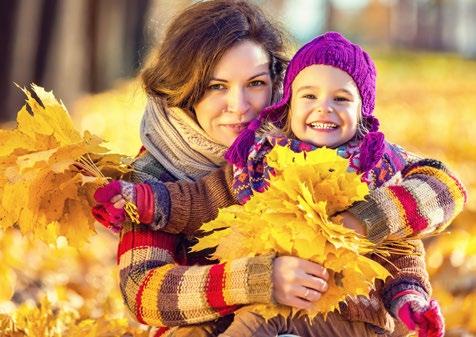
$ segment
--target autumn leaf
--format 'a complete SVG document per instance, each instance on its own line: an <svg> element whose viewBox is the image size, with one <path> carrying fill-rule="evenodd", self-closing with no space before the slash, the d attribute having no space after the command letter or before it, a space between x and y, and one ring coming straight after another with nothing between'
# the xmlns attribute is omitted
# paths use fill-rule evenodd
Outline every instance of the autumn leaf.
<svg viewBox="0 0 476 337"><path fill-rule="evenodd" d="M127 166L128 159L120 155L108 153L108 149L102 146L102 139L86 131L82 135L76 130L64 105L55 99L54 94L32 84L32 92L22 89L26 96L26 103L19 112L17 118L17 128L13 130L0 130L5 144L0 153L0 210L2 214L0 220L1 228L5 229L16 224L24 235L30 235L47 243L55 243L58 236L65 236L72 245L80 245L95 233L94 225L95 221L89 210L94 205L91 195L96 188L107 182L107 177L117 178L128 171Z"/></svg>
<svg viewBox="0 0 476 337"><path fill-rule="evenodd" d="M201 227L212 234L199 239L194 251L217 246L213 257L222 261L230 261L239 257L259 255L274 252L278 255L295 255L319 263L330 270L336 278L331 277L328 289L307 313L311 318L321 313L327 313L339 308L339 303L344 302L348 296L368 296L376 279L385 279L390 274L384 267L363 255L373 251L374 245L366 239L341 225L330 220L334 214L347 208L355 201L363 199L368 192L368 187L357 174L348 172L348 161L342 158L333 150L324 148L306 153L295 153L287 147L276 146L267 156L268 163L275 169L276 175L271 177L269 189L263 193L257 193L243 206L233 206L220 210L216 219ZM256 305L249 308L269 318L279 313L284 314L288 309L282 306Z"/></svg>

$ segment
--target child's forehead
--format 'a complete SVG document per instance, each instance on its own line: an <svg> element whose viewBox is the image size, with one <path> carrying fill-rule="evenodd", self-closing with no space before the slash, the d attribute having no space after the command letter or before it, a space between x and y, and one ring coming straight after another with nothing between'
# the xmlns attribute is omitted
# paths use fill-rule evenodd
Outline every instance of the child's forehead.
<svg viewBox="0 0 476 337"><path fill-rule="evenodd" d="M344 71L336 67L330 66L329 65L315 64L307 67L300 71L293 81L292 85L293 91L302 87L311 88L315 88L326 87L338 89L340 88L344 89L357 88L356 84L350 75Z"/></svg>

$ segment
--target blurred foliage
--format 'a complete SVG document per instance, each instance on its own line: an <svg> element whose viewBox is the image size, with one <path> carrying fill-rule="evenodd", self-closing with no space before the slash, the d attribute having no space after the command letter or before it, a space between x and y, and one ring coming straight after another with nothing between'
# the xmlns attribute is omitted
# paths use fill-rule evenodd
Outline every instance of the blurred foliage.
<svg viewBox="0 0 476 337"><path fill-rule="evenodd" d="M141 119L145 106L146 96L138 80L118 83L114 89L103 93L84 97L75 102L70 110L76 125L81 131L89 131L93 134L101 136L108 142L105 146L113 152L131 156L135 156L138 152L141 146L139 132Z"/></svg>
<svg viewBox="0 0 476 337"><path fill-rule="evenodd" d="M453 54L399 53L375 53L378 72L377 106L376 113L381 122L381 128L389 140L400 144L413 152L443 161L461 178L468 192L468 200L466 208L461 215L457 217L449 229L450 233L426 241L428 269L434 290L433 296L439 300L446 319L447 332L446 336L476 336L476 316L473 308L476 298L476 201L472 196L476 188L476 129L473 124L476 113L476 61L465 60Z"/></svg>
<svg viewBox="0 0 476 337"><path fill-rule="evenodd" d="M378 70L377 115L381 122L381 128L391 142L398 143L411 151L444 161L463 181L468 191L468 203L465 211L458 217L450 228L450 233L426 241L428 268L434 288L434 296L440 301L446 320L447 336L476 336L476 316L472 307L476 300L476 225L476 201L470 197L476 186L476 131L473 120L476 115L476 62L462 59L454 55L375 51L371 53L375 58ZM0 330L4 336L146 336L145 329L127 318L118 285L117 270L114 260L117 238L101 231L85 246L77 250L66 246L60 238L55 246L26 240L15 229L0 234ZM110 142L107 146L115 152L134 156L140 147L139 126L146 99L138 81L123 82L109 92L82 98L71 109L77 126L103 137Z"/></svg>
<svg viewBox="0 0 476 337"><path fill-rule="evenodd" d="M79 250L68 246L65 238L59 237L55 245L47 245L40 241L29 240L17 230L0 231L0 261L2 277L0 307L0 335L16 337L25 336L37 337L76 336L102 336L147 336L146 328L127 319L118 285L118 273L115 264L115 247L117 238L99 229L99 233L86 245ZM10 274L10 278L3 278L7 270ZM11 284L5 284L5 280L10 280Z"/></svg>

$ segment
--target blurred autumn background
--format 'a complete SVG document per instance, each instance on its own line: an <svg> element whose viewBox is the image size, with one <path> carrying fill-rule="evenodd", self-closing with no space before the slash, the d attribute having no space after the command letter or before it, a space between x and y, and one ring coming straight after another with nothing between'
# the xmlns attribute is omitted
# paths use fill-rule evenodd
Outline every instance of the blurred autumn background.
<svg viewBox="0 0 476 337"><path fill-rule="evenodd" d="M441 301L447 324L447 336L476 336L476 315L473 308L476 298L476 201L471 197L476 185L476 123L476 0L254 0L287 29L295 39L296 47L324 30L341 31L349 38L366 46L376 61L378 70L377 114L389 139L415 152L443 160L461 177L469 192L466 210L455 220L448 234L426 240L428 267L434 288L434 296ZM14 83L22 87L34 83L53 91L57 98L62 99L80 130L88 130L106 139L110 148L119 153L134 155L140 147L138 128L145 100L136 76L150 49L174 14L193 1L180 0L0 0L0 122L4 128L13 127L16 113L23 104L24 96ZM127 318L119 291L115 263L116 237L97 227L98 234L80 249L70 248L64 238L58 238L56 245L48 245L22 236L16 229L0 230L0 335L5 336L147 336L146 329ZM127 132L117 132L118 127L126 128Z"/></svg>

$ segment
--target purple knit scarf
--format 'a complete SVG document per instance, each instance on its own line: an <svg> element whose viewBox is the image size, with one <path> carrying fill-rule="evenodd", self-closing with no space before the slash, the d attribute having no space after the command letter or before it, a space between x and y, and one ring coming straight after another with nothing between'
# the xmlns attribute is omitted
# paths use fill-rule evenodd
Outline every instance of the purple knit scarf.
<svg viewBox="0 0 476 337"><path fill-rule="evenodd" d="M349 160L349 171L362 174L362 180L369 184L369 188L373 189L380 186L387 181L397 172L404 168L406 161L406 154L400 147L390 144L382 140L384 135L373 137L366 137L362 140L354 139L336 149L338 155ZM246 203L255 192L264 192L269 185L269 181L270 175L274 175L274 169L267 164L265 157L275 146L286 146L296 153L313 151L319 147L297 140L284 137L266 136L267 137L257 138L255 143L251 146L245 165L241 167L235 166L233 188L237 196L238 201L242 204Z"/></svg>

